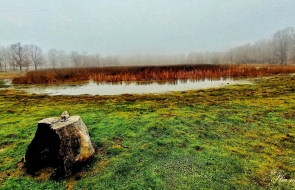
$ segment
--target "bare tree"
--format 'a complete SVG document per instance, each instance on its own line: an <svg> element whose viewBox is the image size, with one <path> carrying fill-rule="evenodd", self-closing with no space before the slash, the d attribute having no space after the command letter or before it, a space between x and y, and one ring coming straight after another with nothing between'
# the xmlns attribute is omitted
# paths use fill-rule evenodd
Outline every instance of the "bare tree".
<svg viewBox="0 0 295 190"><path fill-rule="evenodd" d="M63 50L60 50L58 53L58 61L63 69L65 67L67 66L67 56Z"/></svg>
<svg viewBox="0 0 295 190"><path fill-rule="evenodd" d="M290 58L293 64L295 64L295 32L293 32L291 45L290 50Z"/></svg>
<svg viewBox="0 0 295 190"><path fill-rule="evenodd" d="M295 44L294 44L291 49L290 52L290 58L293 64L295 64Z"/></svg>
<svg viewBox="0 0 295 190"><path fill-rule="evenodd" d="M29 46L28 55L29 55L32 62L35 68L36 71L37 69L37 67L43 65L44 63L44 57L42 51L42 49L38 46L33 44Z"/></svg>
<svg viewBox="0 0 295 190"><path fill-rule="evenodd" d="M13 55L12 51L10 46L7 46L6 51L6 61L10 67L10 71L11 70L15 71L16 70L16 66L15 61L12 55Z"/></svg>
<svg viewBox="0 0 295 190"><path fill-rule="evenodd" d="M286 64L288 57L288 53L290 50L291 45L292 47L292 38L294 34L294 29L293 27L289 27L282 30L277 31L274 35L273 38L273 43L275 50L275 55L278 57L280 64Z"/></svg>
<svg viewBox="0 0 295 190"><path fill-rule="evenodd" d="M83 51L81 57L83 67L87 67L91 66L90 60L90 56L87 55L87 52Z"/></svg>
<svg viewBox="0 0 295 190"><path fill-rule="evenodd" d="M247 44L246 44L242 46L241 47L242 58L242 62L245 63L249 62L248 58L249 59L248 55L249 57L250 47L250 43L249 43Z"/></svg>
<svg viewBox="0 0 295 190"><path fill-rule="evenodd" d="M220 62L221 57L220 53L216 52L212 52L210 56L210 63L213 64L219 64Z"/></svg>
<svg viewBox="0 0 295 190"><path fill-rule="evenodd" d="M21 72L22 72L23 67L27 67L28 68L30 61L28 54L28 50L27 46L22 46L20 42L19 43L13 44L10 46L11 54L12 58L14 59L14 63L19 67Z"/></svg>
<svg viewBox="0 0 295 190"><path fill-rule="evenodd" d="M6 49L2 46L0 46L0 71L2 72L3 71L3 67L5 67L5 72L6 70L6 64L5 60L6 56Z"/></svg>
<svg viewBox="0 0 295 190"><path fill-rule="evenodd" d="M228 61L231 65L233 63L234 53L233 49L230 49L226 54L227 59L228 57Z"/></svg>
<svg viewBox="0 0 295 190"><path fill-rule="evenodd" d="M119 66L120 64L118 58L115 56L108 55L108 56L103 59L103 65L106 66Z"/></svg>
<svg viewBox="0 0 295 190"><path fill-rule="evenodd" d="M92 66L96 66L99 67L100 65L101 60L100 53L99 55L98 53L94 55L94 65Z"/></svg>
<svg viewBox="0 0 295 190"><path fill-rule="evenodd" d="M74 66L76 67L80 67L82 63L82 59L80 54L76 51L72 51L71 54L71 59L73 63Z"/></svg>
<svg viewBox="0 0 295 190"><path fill-rule="evenodd" d="M48 59L53 68L56 68L58 61L58 51L55 49L50 49L48 52Z"/></svg>
<svg viewBox="0 0 295 190"><path fill-rule="evenodd" d="M265 39L261 39L263 40L259 40L254 43L251 48L252 49L251 54L251 59L254 60L259 63L263 63L265 61L266 57L267 43Z"/></svg>

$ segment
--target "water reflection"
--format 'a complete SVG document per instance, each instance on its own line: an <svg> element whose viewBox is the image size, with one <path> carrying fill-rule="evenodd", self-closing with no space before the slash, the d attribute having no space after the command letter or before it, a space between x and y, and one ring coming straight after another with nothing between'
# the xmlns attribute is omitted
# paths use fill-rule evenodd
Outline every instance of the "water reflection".
<svg viewBox="0 0 295 190"><path fill-rule="evenodd" d="M108 95L131 94L135 94L158 93L162 93L174 91L181 91L199 89L218 87L233 84L247 84L251 83L247 80L240 80L226 79L214 80L206 79L197 81L195 80L186 80L164 81L160 81L154 82L150 81L130 82L103 83L97 83L91 80L85 84L75 84L53 85L48 86L42 85L15 85L14 87L25 91L31 93L39 94L60 95L79 95L83 94L96 95Z"/></svg>

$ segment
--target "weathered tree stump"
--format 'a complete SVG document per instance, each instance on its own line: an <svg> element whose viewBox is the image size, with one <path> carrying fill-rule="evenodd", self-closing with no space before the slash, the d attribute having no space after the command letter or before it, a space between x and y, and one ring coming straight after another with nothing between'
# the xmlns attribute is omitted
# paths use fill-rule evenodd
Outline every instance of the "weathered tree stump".
<svg viewBox="0 0 295 190"><path fill-rule="evenodd" d="M69 176L72 172L74 167L78 164L83 162L91 158L94 154L94 149L91 142L87 128L80 116L69 116L65 111L61 116L61 118L56 118L56 117L44 119L38 122L38 127L34 138L28 148L25 155L25 164L27 171L33 173L38 170L44 167L50 166L62 169L65 177Z"/></svg>

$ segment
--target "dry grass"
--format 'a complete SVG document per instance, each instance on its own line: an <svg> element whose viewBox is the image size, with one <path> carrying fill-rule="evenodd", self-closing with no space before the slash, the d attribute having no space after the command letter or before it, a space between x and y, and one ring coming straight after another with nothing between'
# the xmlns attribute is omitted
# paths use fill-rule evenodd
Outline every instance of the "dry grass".
<svg viewBox="0 0 295 190"><path fill-rule="evenodd" d="M25 74L26 73L22 73L18 71L9 71L7 72L0 72L0 80L7 79L11 79L17 77L19 77Z"/></svg>
<svg viewBox="0 0 295 190"><path fill-rule="evenodd" d="M98 82L109 82L132 81L151 81L176 80L180 79L185 80L189 79L194 80L198 80L207 78L211 79L226 78L249 77L266 76L277 74L295 73L295 66L289 65L282 66L278 65L220 65L190 65L153 66L115 67L93 68L83 68L53 69L28 72L23 76L12 79L14 84L42 84L59 83L83 81L92 79Z"/></svg>

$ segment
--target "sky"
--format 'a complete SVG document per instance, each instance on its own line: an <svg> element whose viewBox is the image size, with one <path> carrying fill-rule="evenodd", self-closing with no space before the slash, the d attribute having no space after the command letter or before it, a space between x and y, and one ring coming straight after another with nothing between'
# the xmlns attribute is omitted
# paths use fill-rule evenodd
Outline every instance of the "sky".
<svg viewBox="0 0 295 190"><path fill-rule="evenodd" d="M40 46L45 51L52 49L63 50L67 52L75 51L105 55L162 54L172 54L211 51L223 51L236 46L254 42L262 38L271 37L276 31L289 27L295 27L295 0L289 0L83 0L7 0L0 0L0 45L6 46L14 43L33 44Z"/></svg>

